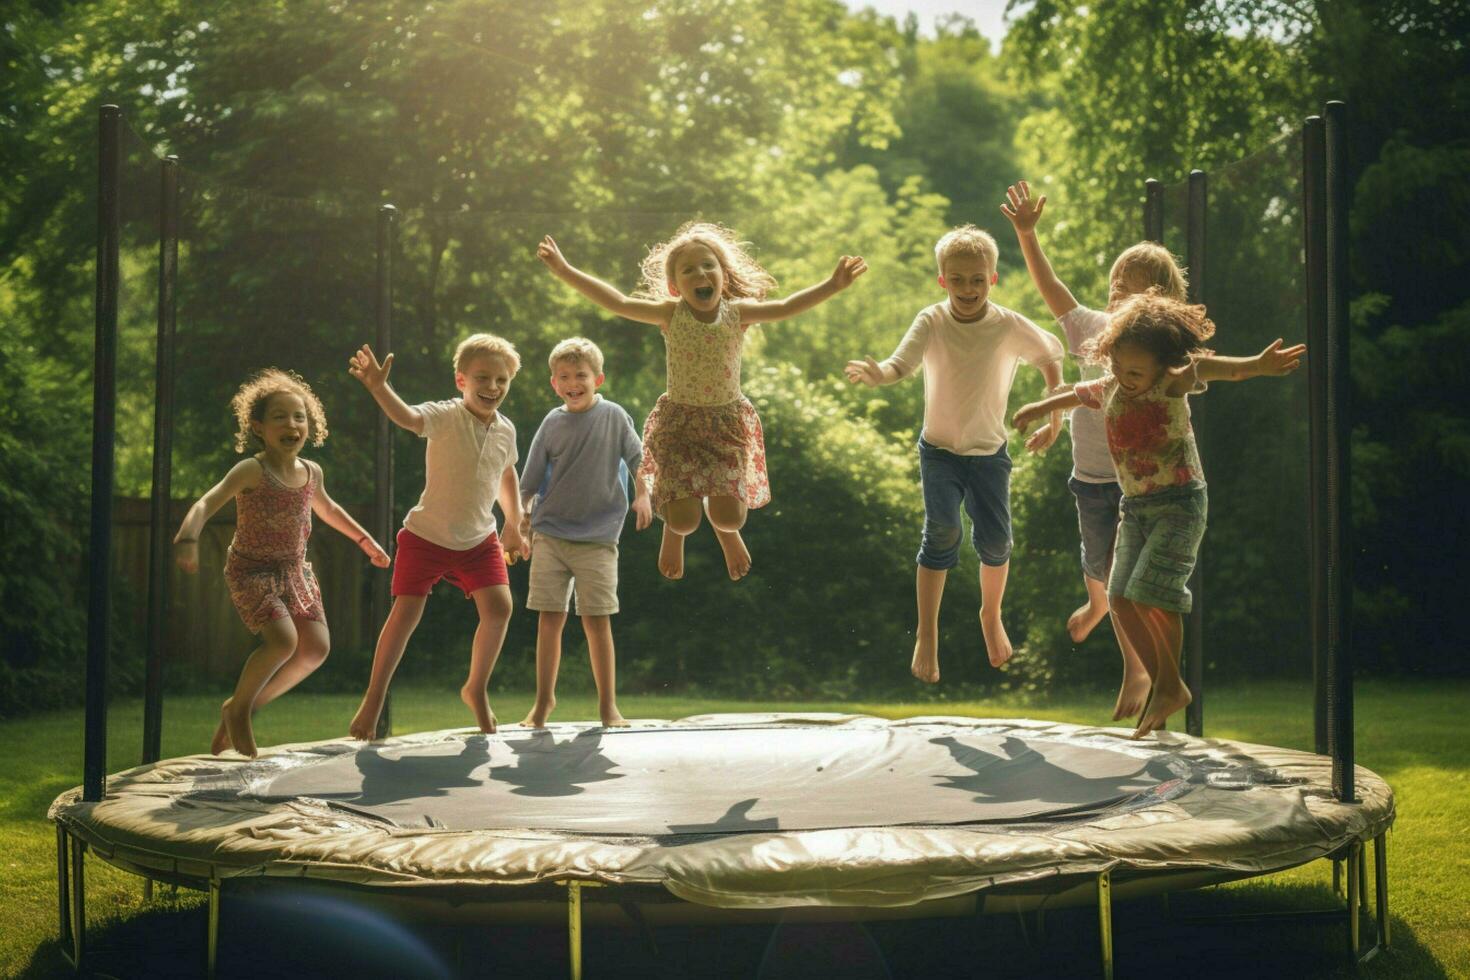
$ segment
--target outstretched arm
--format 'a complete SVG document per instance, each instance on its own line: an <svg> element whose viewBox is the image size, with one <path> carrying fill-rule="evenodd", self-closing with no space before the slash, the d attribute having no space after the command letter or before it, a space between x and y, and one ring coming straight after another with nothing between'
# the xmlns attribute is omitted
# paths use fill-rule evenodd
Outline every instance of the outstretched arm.
<svg viewBox="0 0 1470 980"><path fill-rule="evenodd" d="M867 263L859 256L842 256L831 276L822 282L792 294L782 300L768 301L742 301L737 304L742 322L746 324L778 321L786 319L810 309L851 285L855 279L867 271Z"/></svg>
<svg viewBox="0 0 1470 980"><path fill-rule="evenodd" d="M1030 403L1017 410L1012 417L1012 426L1022 432L1033 422L1050 413L1054 415L1063 411L1080 406L1082 402L1075 390L1066 390L1037 402Z"/></svg>
<svg viewBox="0 0 1470 980"><path fill-rule="evenodd" d="M1168 393L1176 396L1186 394L1194 386L1196 377L1200 382L1223 381L1239 381L1262 376L1283 376L1296 370L1306 352L1305 343L1283 348L1284 341L1278 337L1257 355L1245 357L1233 357L1210 355L1197 358L1191 364L1169 370L1174 379L1169 383Z"/></svg>
<svg viewBox="0 0 1470 980"><path fill-rule="evenodd" d="M1001 204L1001 210L1013 225L1031 278L1053 316L1059 318L1077 306L1077 302L1067 287L1056 275L1039 242L1036 227L1046 202L1045 195L1035 199L1031 198L1028 183L1023 180L1007 189L1008 204Z"/></svg>
<svg viewBox="0 0 1470 980"><path fill-rule="evenodd" d="M198 568L198 540L204 526L212 515L242 490L257 486L261 477L261 465L253 458L240 461L223 478L192 505L173 540L176 562L185 572L194 573Z"/></svg>
<svg viewBox="0 0 1470 980"><path fill-rule="evenodd" d="M1025 441L1025 448L1033 453L1046 451L1057 439L1061 430L1061 408L1052 409L1048 423L1040 428ZM1057 392L1062 383L1062 373L1059 361L1052 360L1040 365L1039 369L1042 373L1049 392Z"/></svg>
<svg viewBox="0 0 1470 980"><path fill-rule="evenodd" d="M387 382L394 357L390 352L380 365L369 345L363 345L349 360L349 373L361 381L390 420L401 427L417 434L422 434L424 426L423 416L418 410L406 404Z"/></svg>
<svg viewBox="0 0 1470 980"><path fill-rule="evenodd" d="M629 297L613 286L574 267L566 260L552 237L547 234L537 248L537 257L544 262L555 276L593 302L615 314L637 322L659 325L668 323L676 304L672 301L652 301Z"/></svg>
<svg viewBox="0 0 1470 980"><path fill-rule="evenodd" d="M389 566L390 558L382 546L347 512L325 491L324 477L318 467L318 490L312 497L312 510L324 523L353 540L376 567L385 568Z"/></svg>

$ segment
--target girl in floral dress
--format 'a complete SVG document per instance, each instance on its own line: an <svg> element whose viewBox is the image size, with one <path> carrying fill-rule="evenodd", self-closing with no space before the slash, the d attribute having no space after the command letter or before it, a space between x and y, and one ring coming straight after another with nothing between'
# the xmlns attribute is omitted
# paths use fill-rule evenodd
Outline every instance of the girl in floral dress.
<svg viewBox="0 0 1470 980"><path fill-rule="evenodd" d="M665 521L658 568L668 579L683 576L684 538L698 527L702 513L707 515L721 545L731 579L740 580L751 568L751 558L740 535L748 511L770 501L761 424L754 407L740 390L741 358L746 328L752 324L786 319L813 307L847 287L868 268L861 257L843 256L828 279L780 300L763 299L775 283L730 230L714 223L693 222L683 225L672 238L652 248L642 267L642 280L634 298L570 265L549 235L538 245L538 256L558 278L600 306L625 318L659 326L666 344L667 388L648 416L643 433L644 455L638 478L650 481L653 508Z"/></svg>
<svg viewBox="0 0 1470 980"><path fill-rule="evenodd" d="M231 402L237 423L236 452L243 452L253 441L262 451L236 464L223 479L191 506L174 541L177 563L190 574L198 570L198 538L206 522L228 499L236 499L238 524L223 568L232 600L247 629L261 637L261 644L247 659L232 696L221 705L221 719L210 746L215 755L230 747L250 758L257 754L251 721L252 712L295 686L325 661L330 643L320 589L305 555L313 514L357 543L376 567L387 567L391 561L385 551L359 524L326 494L320 465L298 458L308 437L318 447L328 432L322 405L307 383L294 373L267 368L242 385Z"/></svg>
<svg viewBox="0 0 1470 980"><path fill-rule="evenodd" d="M1258 376L1280 376L1297 369L1306 345L1284 348L1279 338L1254 357L1218 357L1204 346L1215 330L1203 307L1169 299L1152 290L1129 299L1113 313L1104 332L1087 347L1092 360L1109 365L1110 374L1017 410L1012 424L1020 430L1049 412L1084 406L1103 412L1108 445L1123 492L1121 516L1107 591L1116 622L1139 655L1152 683L1152 694L1133 738L1163 727L1166 719L1193 700L1179 673L1183 613L1190 611L1193 599L1187 587L1206 525L1206 486L1191 425L1187 395L1202 392L1209 381L1236 381Z"/></svg>

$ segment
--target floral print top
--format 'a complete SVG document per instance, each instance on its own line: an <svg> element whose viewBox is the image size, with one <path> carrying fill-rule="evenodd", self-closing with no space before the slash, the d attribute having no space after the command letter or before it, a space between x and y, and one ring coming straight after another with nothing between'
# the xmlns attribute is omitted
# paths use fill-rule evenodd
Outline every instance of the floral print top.
<svg viewBox="0 0 1470 980"><path fill-rule="evenodd" d="M1108 444L1122 490L1126 496L1137 497L1173 488L1204 488L1205 480L1191 423L1187 396L1172 397L1165 391L1171 378L1167 373L1151 388L1133 397L1121 396L1116 379L1110 374L1093 381L1079 383L1074 389L1083 405L1103 412Z"/></svg>
<svg viewBox="0 0 1470 980"><path fill-rule="evenodd" d="M722 299L714 322L706 323L697 320L688 304L680 300L664 332L666 347L666 388L671 401L694 405L723 405L740 398L741 360L746 327L741 324L738 307Z"/></svg>

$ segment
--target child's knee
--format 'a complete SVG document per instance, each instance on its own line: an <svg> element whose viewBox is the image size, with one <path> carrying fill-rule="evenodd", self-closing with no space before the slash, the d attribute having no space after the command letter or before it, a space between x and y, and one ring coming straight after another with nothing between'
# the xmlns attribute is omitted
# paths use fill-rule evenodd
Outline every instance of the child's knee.
<svg viewBox="0 0 1470 980"><path fill-rule="evenodd" d="M958 549L962 536L962 528L956 525L950 525L926 520L923 529L918 560L922 566L937 569L947 569L953 567L958 562Z"/></svg>
<svg viewBox="0 0 1470 980"><path fill-rule="evenodd" d="M682 498L669 502L664 509L664 519L670 530L677 534L686 536L698 528L701 517L701 507L698 499Z"/></svg>
<svg viewBox="0 0 1470 980"><path fill-rule="evenodd" d="M505 622L511 617L513 610L513 603L510 591L507 586L496 586L488 589L478 597L477 602L482 621Z"/></svg>
<svg viewBox="0 0 1470 980"><path fill-rule="evenodd" d="M726 497L715 497L708 500L708 514L711 524L719 530L727 532L741 530L747 515L747 508L741 501Z"/></svg>

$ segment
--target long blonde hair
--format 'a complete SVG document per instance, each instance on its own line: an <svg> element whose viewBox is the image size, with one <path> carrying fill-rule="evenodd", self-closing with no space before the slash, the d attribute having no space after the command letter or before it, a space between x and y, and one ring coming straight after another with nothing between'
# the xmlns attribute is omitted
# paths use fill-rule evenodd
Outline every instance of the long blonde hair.
<svg viewBox="0 0 1470 980"><path fill-rule="evenodd" d="M640 283L634 295L648 299L663 300L669 298L669 284L673 278L674 261L678 252L689 245L702 244L712 251L721 265L724 275L723 298L732 299L752 298L761 300L776 286L776 280L748 253L749 243L741 241L732 230L714 222L690 221L681 226L671 238L652 247L642 262Z"/></svg>

